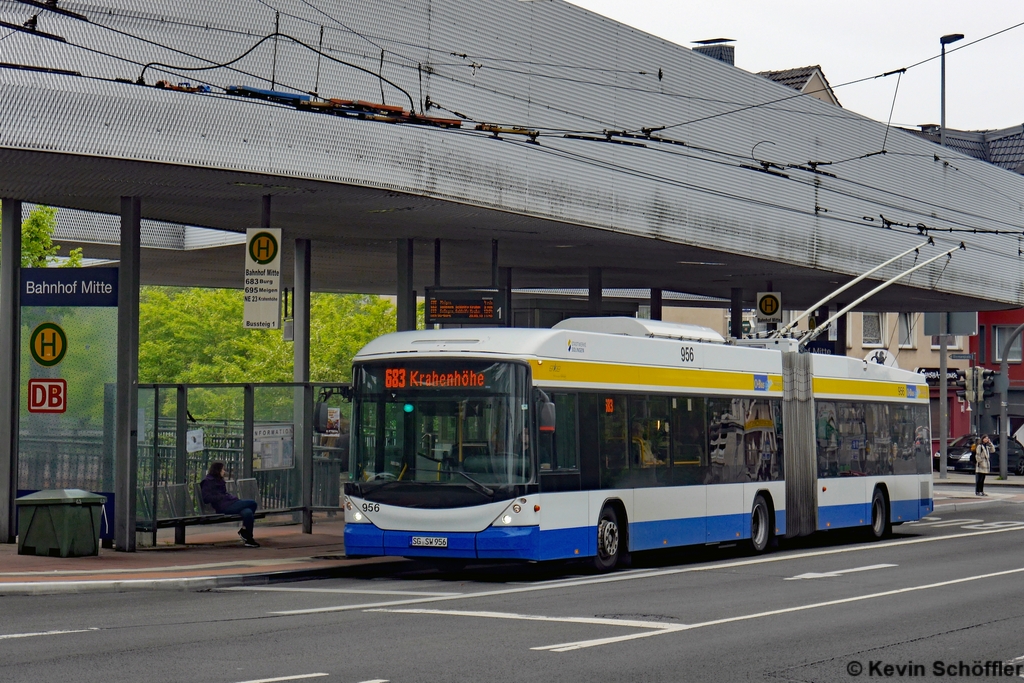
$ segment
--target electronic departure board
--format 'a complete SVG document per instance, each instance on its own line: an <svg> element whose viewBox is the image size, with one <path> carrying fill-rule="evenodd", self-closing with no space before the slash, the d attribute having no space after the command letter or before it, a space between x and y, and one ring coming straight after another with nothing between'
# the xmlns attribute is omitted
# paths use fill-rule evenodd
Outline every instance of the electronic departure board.
<svg viewBox="0 0 1024 683"><path fill-rule="evenodd" d="M495 288L426 288L425 321L427 325L445 323L493 325L504 325L508 314L503 291Z"/></svg>

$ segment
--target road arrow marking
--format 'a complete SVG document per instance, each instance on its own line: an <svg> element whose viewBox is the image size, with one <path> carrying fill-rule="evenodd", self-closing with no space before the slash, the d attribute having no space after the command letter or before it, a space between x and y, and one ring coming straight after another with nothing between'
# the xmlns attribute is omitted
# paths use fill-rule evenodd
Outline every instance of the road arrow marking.
<svg viewBox="0 0 1024 683"><path fill-rule="evenodd" d="M895 567L899 565L891 564L877 564L873 565L830 572L816 573L806 573L793 577L789 577L783 580L797 580L806 579L827 578L836 577L845 574L867 571L884 568Z"/></svg>

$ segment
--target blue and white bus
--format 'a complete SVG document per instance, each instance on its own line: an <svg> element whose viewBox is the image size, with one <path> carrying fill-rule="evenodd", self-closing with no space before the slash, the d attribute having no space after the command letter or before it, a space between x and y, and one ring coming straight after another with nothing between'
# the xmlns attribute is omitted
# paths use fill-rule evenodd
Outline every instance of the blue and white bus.
<svg viewBox="0 0 1024 683"><path fill-rule="evenodd" d="M698 326L610 317L567 319L552 329L445 329L389 334L370 343L354 358L350 474L345 489L347 555L516 560L536 561L589 558L599 570L611 570L626 552L690 545L744 541L761 553L778 537L803 535L819 530L863 526L875 537L885 536L894 524L916 520L933 510L927 385L921 375L852 358L804 353L792 339L726 341L712 330Z"/></svg>

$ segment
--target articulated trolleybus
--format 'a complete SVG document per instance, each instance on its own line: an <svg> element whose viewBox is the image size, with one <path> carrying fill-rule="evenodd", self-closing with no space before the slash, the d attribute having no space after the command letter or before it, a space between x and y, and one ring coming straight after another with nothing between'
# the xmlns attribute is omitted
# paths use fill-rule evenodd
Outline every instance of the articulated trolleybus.
<svg viewBox="0 0 1024 683"><path fill-rule="evenodd" d="M351 556L391 555L459 560L512 559L535 561L586 558L600 570L611 570L627 552L696 544L745 542L761 553L778 538L860 525L876 538L885 536L893 525L918 519L932 511L928 390L922 375L856 359L804 353L793 338L727 342L710 328L625 318L567 319L552 329L447 329L389 334L370 343L354 358L350 475L345 487L346 551Z"/></svg>

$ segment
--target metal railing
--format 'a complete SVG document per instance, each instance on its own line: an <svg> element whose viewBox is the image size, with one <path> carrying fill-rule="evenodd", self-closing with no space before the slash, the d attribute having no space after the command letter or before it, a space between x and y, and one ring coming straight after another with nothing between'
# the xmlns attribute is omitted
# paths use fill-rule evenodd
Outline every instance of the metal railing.
<svg viewBox="0 0 1024 683"><path fill-rule="evenodd" d="M301 512L305 531L310 532L312 510L341 510L342 477L348 468L348 441L349 405L340 395L349 385L339 383L235 383L229 384L140 384L137 464L138 490L136 509L137 525L152 530L154 544L159 523L181 516L180 507L169 503L168 489L190 491L206 474L212 461L224 462L228 479L255 480L262 512ZM314 407L322 401L337 412L338 422L333 434L314 431ZM183 542L185 521L181 522L175 535Z"/></svg>

